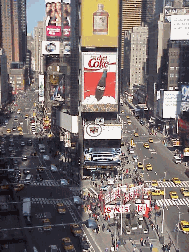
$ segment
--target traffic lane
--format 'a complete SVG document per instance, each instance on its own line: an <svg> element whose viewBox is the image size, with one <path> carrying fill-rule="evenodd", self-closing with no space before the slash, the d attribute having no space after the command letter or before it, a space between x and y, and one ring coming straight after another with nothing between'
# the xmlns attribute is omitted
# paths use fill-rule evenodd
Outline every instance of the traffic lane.
<svg viewBox="0 0 189 252"><path fill-rule="evenodd" d="M157 172L156 178L154 178L154 173L149 172L149 176L148 179L162 179L165 177L165 173L166 171L166 179L171 179L174 177L178 177L182 180L187 180L186 176L184 173L182 165L177 165L172 161L172 157L170 157L171 153L169 153L169 152L165 146L160 143L156 143L150 144L150 148L155 149L156 153L157 154L151 154L150 150L143 147L141 143L136 144L136 149L139 157L139 161L143 162L143 158L147 160L144 160L144 164L151 163L153 167L153 172Z"/></svg>
<svg viewBox="0 0 189 252"><path fill-rule="evenodd" d="M179 208L175 206L170 206L167 211L165 208L165 215L166 223L172 235L175 242L176 248L177 246L177 238L178 240L178 245L180 249L180 251L184 252L188 252L189 248L189 243L188 234L184 234L181 230L177 232L176 226L179 222L179 211L181 212L180 219L181 220L188 220L187 206L180 206Z"/></svg>

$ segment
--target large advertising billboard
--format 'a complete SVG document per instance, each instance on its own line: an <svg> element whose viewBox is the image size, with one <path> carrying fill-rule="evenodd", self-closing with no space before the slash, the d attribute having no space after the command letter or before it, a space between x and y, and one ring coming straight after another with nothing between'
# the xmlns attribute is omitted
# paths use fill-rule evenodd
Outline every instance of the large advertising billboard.
<svg viewBox="0 0 189 252"><path fill-rule="evenodd" d="M95 52L83 52L82 55L82 108L83 112L116 112L118 109L118 76L117 72L118 70L117 53Z"/></svg>
<svg viewBox="0 0 189 252"><path fill-rule="evenodd" d="M56 55L60 54L60 42L58 41L42 41L42 53L43 55L58 54Z"/></svg>
<svg viewBox="0 0 189 252"><path fill-rule="evenodd" d="M182 100L181 105L181 111L189 111L189 85L182 85L181 88L181 102Z"/></svg>
<svg viewBox="0 0 189 252"><path fill-rule="evenodd" d="M84 139L121 139L122 125L108 125L92 124L88 124L90 125L85 125L84 130Z"/></svg>
<svg viewBox="0 0 189 252"><path fill-rule="evenodd" d="M189 15L172 15L171 18L171 40L188 40L189 38Z"/></svg>
<svg viewBox="0 0 189 252"><path fill-rule="evenodd" d="M45 0L46 6L46 34L47 38L50 37L61 37L62 33L61 30L62 22L63 24L63 35L68 38L70 37L71 17L71 13L70 0L63 0L61 4L61 0ZM62 7L63 5L63 9L62 11ZM63 16L62 18L62 14L63 12Z"/></svg>
<svg viewBox="0 0 189 252"><path fill-rule="evenodd" d="M61 33L62 13L62 7L61 0L45 0L46 6L46 36L49 37L61 37Z"/></svg>
<svg viewBox="0 0 189 252"><path fill-rule="evenodd" d="M39 75L39 102L44 102L44 75Z"/></svg>
<svg viewBox="0 0 189 252"><path fill-rule="evenodd" d="M119 26L118 22L119 18L119 9L118 0L82 0L81 9L81 46L86 47L118 47L118 32Z"/></svg>
<svg viewBox="0 0 189 252"><path fill-rule="evenodd" d="M181 92L179 91L164 91L163 104L163 118L175 118L180 114L181 96Z"/></svg>

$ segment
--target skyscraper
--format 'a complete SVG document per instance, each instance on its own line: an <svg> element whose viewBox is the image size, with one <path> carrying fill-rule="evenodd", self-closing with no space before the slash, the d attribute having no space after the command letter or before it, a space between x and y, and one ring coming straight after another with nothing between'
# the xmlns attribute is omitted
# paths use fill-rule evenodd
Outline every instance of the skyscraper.
<svg viewBox="0 0 189 252"><path fill-rule="evenodd" d="M1 0L1 12L2 34L2 46L4 49L7 56L8 69L9 69L10 63L13 62L23 62L25 61L25 57L27 45L27 35L26 14L26 0Z"/></svg>

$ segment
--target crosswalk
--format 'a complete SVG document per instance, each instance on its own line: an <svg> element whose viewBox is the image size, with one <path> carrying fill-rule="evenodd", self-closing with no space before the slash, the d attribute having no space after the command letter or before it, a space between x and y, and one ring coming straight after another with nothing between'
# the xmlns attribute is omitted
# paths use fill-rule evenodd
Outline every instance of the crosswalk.
<svg viewBox="0 0 189 252"><path fill-rule="evenodd" d="M60 182L52 180L44 180L40 182L35 181L31 181L30 186L50 186L50 187L54 186L58 187L56 186L61 186ZM24 179L23 181L20 182L23 183L24 183Z"/></svg>
<svg viewBox="0 0 189 252"><path fill-rule="evenodd" d="M156 200L156 204L160 207L163 207L164 204L164 207L173 206L178 206L185 205L189 206L189 200L188 198L184 198L182 199L173 200L171 199L164 199L166 200L162 199Z"/></svg>
<svg viewBox="0 0 189 252"><path fill-rule="evenodd" d="M65 199L57 199L41 198L31 198L32 205L33 204L39 204L46 205L44 204L51 205L55 205L53 206L57 208L57 204L62 203L66 205L73 205L73 202L69 199L63 198Z"/></svg>
<svg viewBox="0 0 189 252"><path fill-rule="evenodd" d="M158 185L158 187L189 187L189 181L181 181L181 183L179 184L175 184L174 182L170 181L164 181L166 182L161 181L157 181ZM151 187L151 181L145 181L146 188L147 187Z"/></svg>

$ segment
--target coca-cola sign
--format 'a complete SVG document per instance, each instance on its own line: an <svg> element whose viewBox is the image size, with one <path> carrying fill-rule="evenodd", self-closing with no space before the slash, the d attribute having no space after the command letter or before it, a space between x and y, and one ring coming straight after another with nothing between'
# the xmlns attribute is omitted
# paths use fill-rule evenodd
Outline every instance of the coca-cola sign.
<svg viewBox="0 0 189 252"><path fill-rule="evenodd" d="M108 61L108 57L106 56L101 55L99 56L94 56L96 55L92 56L91 57L88 62L88 68L85 67L84 70L87 71L92 71L101 69L105 69L110 65L116 65L116 62L110 62Z"/></svg>
<svg viewBox="0 0 189 252"><path fill-rule="evenodd" d="M117 73L117 53L93 52L94 53L89 52L82 53L82 65L83 65L82 69L83 97L82 101L83 105L87 105L106 104L117 104L118 100Z"/></svg>

